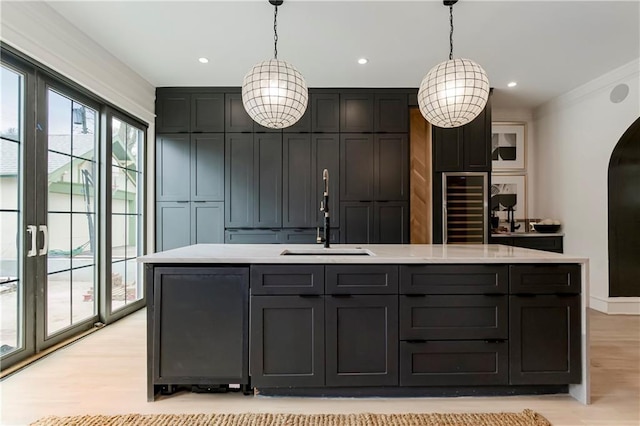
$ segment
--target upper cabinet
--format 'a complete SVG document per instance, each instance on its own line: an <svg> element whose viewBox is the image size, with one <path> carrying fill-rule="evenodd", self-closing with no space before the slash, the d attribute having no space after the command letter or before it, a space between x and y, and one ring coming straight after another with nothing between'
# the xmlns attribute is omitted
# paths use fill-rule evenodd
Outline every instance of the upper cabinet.
<svg viewBox="0 0 640 426"><path fill-rule="evenodd" d="M374 122L373 105L374 95L370 93L344 93L340 95L340 132L345 133L368 133L373 132L374 126Z"/></svg>
<svg viewBox="0 0 640 426"><path fill-rule="evenodd" d="M340 98L338 93L310 93L311 107L311 131L315 133L338 133L340 130Z"/></svg>
<svg viewBox="0 0 640 426"><path fill-rule="evenodd" d="M170 90L158 91L156 102L157 117L156 122L156 133L177 133L200 132L224 132L224 93L191 93L186 91Z"/></svg>
<svg viewBox="0 0 640 426"><path fill-rule="evenodd" d="M253 126L254 122L246 111L242 102L241 93L227 93L225 96L225 131L228 132L249 133L253 131Z"/></svg>
<svg viewBox="0 0 640 426"><path fill-rule="evenodd" d="M374 132L381 133L404 133L408 132L408 95L403 93L376 93L374 97Z"/></svg>
<svg viewBox="0 0 640 426"><path fill-rule="evenodd" d="M491 97L483 111L472 122L457 128L447 128L433 127L433 163L435 172L460 171L491 172Z"/></svg>

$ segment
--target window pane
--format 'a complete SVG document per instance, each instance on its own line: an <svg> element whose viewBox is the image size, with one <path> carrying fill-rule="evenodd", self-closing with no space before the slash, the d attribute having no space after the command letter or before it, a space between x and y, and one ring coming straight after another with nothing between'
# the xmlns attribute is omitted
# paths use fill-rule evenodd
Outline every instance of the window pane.
<svg viewBox="0 0 640 426"><path fill-rule="evenodd" d="M95 214L72 214L71 233L71 256L72 260L71 264L73 268L96 264L94 257L96 252L95 247Z"/></svg>
<svg viewBox="0 0 640 426"><path fill-rule="evenodd" d="M112 213L126 213L126 175L125 170L121 168L116 166L112 166L112 184L111 188L112 200Z"/></svg>
<svg viewBox="0 0 640 426"><path fill-rule="evenodd" d="M126 234L127 239L126 248L126 259L132 259L138 256L137 246L138 238L138 231L137 227L138 221L138 215L127 215L126 218L127 231Z"/></svg>
<svg viewBox="0 0 640 426"><path fill-rule="evenodd" d="M136 214L138 211L138 207L137 186L136 182L138 173L131 171L127 171L129 178L126 185L127 211L128 214Z"/></svg>
<svg viewBox="0 0 640 426"><path fill-rule="evenodd" d="M72 188L72 211L77 212L96 212L96 184L95 163L85 160L75 158L72 164L72 173L73 177Z"/></svg>
<svg viewBox="0 0 640 426"><path fill-rule="evenodd" d="M21 139L21 124L22 102L22 76L15 72L2 66L0 73L0 82L2 89L0 92L0 105L2 105L2 114L0 114L0 137L17 141Z"/></svg>
<svg viewBox="0 0 640 426"><path fill-rule="evenodd" d="M19 237L18 233L19 219L19 213L17 212L0 212L0 234L2 237L0 240L0 282L8 280L15 280L18 276L18 245Z"/></svg>
<svg viewBox="0 0 640 426"><path fill-rule="evenodd" d="M47 267L48 273L51 273L69 269L71 266L71 257L72 253L71 242L71 214L67 213L48 213L48 220L49 246L47 261Z"/></svg>
<svg viewBox="0 0 640 426"><path fill-rule="evenodd" d="M71 301L70 297L71 291L71 273L68 271L48 275L46 292L47 296L47 334L48 336L71 325Z"/></svg>
<svg viewBox="0 0 640 426"><path fill-rule="evenodd" d="M114 214L112 217L112 260L115 261L124 259L126 255L127 229L126 220L127 222L127 216L122 214Z"/></svg>
<svg viewBox="0 0 640 426"><path fill-rule="evenodd" d="M88 318L92 317L95 313L96 300L95 296L96 292L95 284L95 270L93 266L72 270L72 299L71 303L72 307L72 323L76 324Z"/></svg>
<svg viewBox="0 0 640 426"><path fill-rule="evenodd" d="M126 304L125 295L126 290L125 287L126 270L127 262L123 261L112 263L111 283L112 289L112 312L122 307Z"/></svg>
<svg viewBox="0 0 640 426"><path fill-rule="evenodd" d="M20 162L20 144L15 142L0 139L0 183L1 187L0 208L5 210L9 209L14 210L18 208L18 197L20 193L18 186L18 169Z"/></svg>
<svg viewBox="0 0 640 426"><path fill-rule="evenodd" d="M132 126L127 126L127 151L128 159L126 167L131 170L139 170L138 163L138 151L141 147L141 142L143 135L142 131Z"/></svg>
<svg viewBox="0 0 640 426"><path fill-rule="evenodd" d="M0 212L0 233L1 237L0 262L0 345L0 356L19 348L20 335L20 324L19 320L21 301L20 295L22 283L19 276L18 239L19 212ZM5 197L4 190L2 196Z"/></svg>
<svg viewBox="0 0 640 426"><path fill-rule="evenodd" d="M51 152L48 152L48 211L71 211L72 174L71 173L72 157Z"/></svg>
<svg viewBox="0 0 640 426"><path fill-rule="evenodd" d="M143 296L142 288L141 271L142 266L135 260L128 260L126 263L126 292L127 296L126 300L128 304L129 303L141 299Z"/></svg>
<svg viewBox="0 0 640 426"><path fill-rule="evenodd" d="M91 160L95 159L95 143L97 134L96 129L96 112L92 109L76 102L72 103L73 129L72 152L74 156L80 157Z"/></svg>
<svg viewBox="0 0 640 426"><path fill-rule="evenodd" d="M48 94L48 149L54 151L67 154L72 154L71 143L72 104L71 100L49 89Z"/></svg>

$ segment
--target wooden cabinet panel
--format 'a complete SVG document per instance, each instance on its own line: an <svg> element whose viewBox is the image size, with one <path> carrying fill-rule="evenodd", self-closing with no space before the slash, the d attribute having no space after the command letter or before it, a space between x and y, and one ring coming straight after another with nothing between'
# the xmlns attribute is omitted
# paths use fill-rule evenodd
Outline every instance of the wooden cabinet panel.
<svg viewBox="0 0 640 426"><path fill-rule="evenodd" d="M225 103L223 93L197 93L191 95L191 124L190 128L191 132L224 132Z"/></svg>
<svg viewBox="0 0 640 426"><path fill-rule="evenodd" d="M373 135L348 135L342 134L340 137L340 182L341 186L340 197L340 201L360 201L364 200L368 201L374 199L374 150Z"/></svg>
<svg viewBox="0 0 640 426"><path fill-rule="evenodd" d="M409 164L408 141L407 134L387 134L383 135L375 135L374 144L374 200L408 200L409 194Z"/></svg>
<svg viewBox="0 0 640 426"><path fill-rule="evenodd" d="M401 201L392 201L390 202L374 202L373 238L376 244L409 244L409 203Z"/></svg>
<svg viewBox="0 0 640 426"><path fill-rule="evenodd" d="M191 202L191 219L190 223L191 231L191 244L218 243L224 243L224 202ZM169 221L168 225L173 227L175 224Z"/></svg>
<svg viewBox="0 0 640 426"><path fill-rule="evenodd" d="M407 94L403 93L378 93L374 95L374 132L404 133L408 132L408 103Z"/></svg>
<svg viewBox="0 0 640 426"><path fill-rule="evenodd" d="M312 147L311 134L284 134L283 139L283 165L282 226L287 227L313 227L316 223L316 216L315 209L319 210L320 195L315 192L314 169L315 164Z"/></svg>
<svg viewBox="0 0 640 426"><path fill-rule="evenodd" d="M290 387L294 386L309 387L323 386L325 381L324 346L324 297L307 298L296 296L251 296L251 375L252 385L258 387Z"/></svg>
<svg viewBox="0 0 640 426"><path fill-rule="evenodd" d="M351 133L372 132L374 120L373 107L373 95L369 93L340 93L340 132Z"/></svg>
<svg viewBox="0 0 640 426"><path fill-rule="evenodd" d="M162 251L187 246L191 244L190 211L190 203L186 202L156 202L156 251Z"/></svg>
<svg viewBox="0 0 640 426"><path fill-rule="evenodd" d="M190 131L191 95L187 93L171 92L159 92L157 93L156 106L156 133L184 133Z"/></svg>
<svg viewBox="0 0 640 426"><path fill-rule="evenodd" d="M508 381L508 344L504 341L493 342L477 341L431 341L427 342L400 342L400 386L469 386L506 385Z"/></svg>
<svg viewBox="0 0 640 426"><path fill-rule="evenodd" d="M225 227L252 227L254 223L254 161L253 134L226 134L225 141Z"/></svg>
<svg viewBox="0 0 640 426"><path fill-rule="evenodd" d="M581 275L580 266L576 264L545 264L541 265L510 265L510 294L579 294L581 291Z"/></svg>
<svg viewBox="0 0 640 426"><path fill-rule="evenodd" d="M153 349L151 361L154 382L158 384L204 384L208 385L236 383L247 384L249 380L248 373L248 296L249 280L247 268L214 268L156 267L154 271L153 310Z"/></svg>
<svg viewBox="0 0 640 426"><path fill-rule="evenodd" d="M326 318L326 386L398 386L398 296L385 295L381 296L358 295L349 297L326 296L325 312Z"/></svg>
<svg viewBox="0 0 640 426"><path fill-rule="evenodd" d="M400 340L451 340L508 339L508 296L458 295L430 295L421 297L400 296Z"/></svg>
<svg viewBox="0 0 640 426"><path fill-rule="evenodd" d="M326 265L326 293L332 295L347 294L345 295L364 294L397 294L398 290L398 267L393 265Z"/></svg>
<svg viewBox="0 0 640 426"><path fill-rule="evenodd" d="M253 184L255 189L253 202L254 208L254 227L263 228L273 228L282 227L282 134L255 134L254 139L254 180Z"/></svg>
<svg viewBox="0 0 640 426"><path fill-rule="evenodd" d="M324 293L325 285L325 271L323 265L255 265L251 267L251 295L296 295L313 294L320 295Z"/></svg>
<svg viewBox="0 0 640 426"><path fill-rule="evenodd" d="M400 286L401 294L508 294L509 273L507 265L457 265L403 265L400 269Z"/></svg>
<svg viewBox="0 0 640 426"><path fill-rule="evenodd" d="M320 132L337 133L340 131L340 99L338 93L331 94L323 93L310 93L311 107L311 131L316 133Z"/></svg>
<svg viewBox="0 0 640 426"><path fill-rule="evenodd" d="M190 169L191 175L191 192L190 199L193 201L224 201L224 172L225 168L224 163L224 151L225 147L224 134L220 133L191 134L191 165Z"/></svg>
<svg viewBox="0 0 640 426"><path fill-rule="evenodd" d="M253 132L253 126L255 124L244 108L241 93L225 93L225 132Z"/></svg>
<svg viewBox="0 0 640 426"><path fill-rule="evenodd" d="M581 354L580 337L581 333L580 316L580 296L538 295L533 297L510 296L510 332L509 337L510 359L510 384L516 385L581 383Z"/></svg>
<svg viewBox="0 0 640 426"><path fill-rule="evenodd" d="M185 134L165 134L156 136L156 201L190 201L190 166L191 160L189 135Z"/></svg>

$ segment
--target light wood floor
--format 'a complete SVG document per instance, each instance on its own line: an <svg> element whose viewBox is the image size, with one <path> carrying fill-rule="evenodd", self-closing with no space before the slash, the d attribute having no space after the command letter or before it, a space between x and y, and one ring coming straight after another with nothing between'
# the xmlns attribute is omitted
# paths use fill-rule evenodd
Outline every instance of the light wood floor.
<svg viewBox="0 0 640 426"><path fill-rule="evenodd" d="M23 425L47 415L150 413L271 412L312 413L346 413L369 412L389 413L410 412L464 412L519 411L530 408L546 416L555 426L577 425L640 426L640 316L608 316L594 311L590 311L592 384L592 405L586 406L566 395L513 397L409 398L314 398L248 397L239 393L221 394L202 394L180 393L149 404L146 400L146 316L143 310L102 329L6 378L0 383L1 413L1 425Z"/></svg>

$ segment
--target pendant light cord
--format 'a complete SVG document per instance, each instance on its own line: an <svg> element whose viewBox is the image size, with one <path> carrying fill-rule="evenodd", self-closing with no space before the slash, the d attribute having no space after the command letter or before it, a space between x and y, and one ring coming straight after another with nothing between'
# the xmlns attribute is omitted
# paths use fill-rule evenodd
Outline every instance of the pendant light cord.
<svg viewBox="0 0 640 426"><path fill-rule="evenodd" d="M277 28L277 20L278 6L276 5L275 4L274 19L274 59L277 59L277 53L278 55L277 46L278 39Z"/></svg>
<svg viewBox="0 0 640 426"><path fill-rule="evenodd" d="M449 60L453 60L453 5L449 5L450 11L450 49Z"/></svg>

